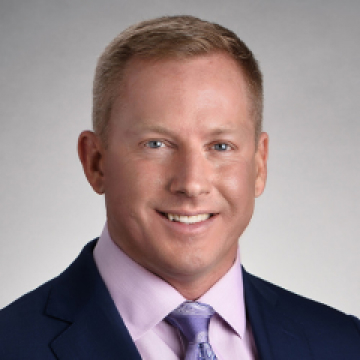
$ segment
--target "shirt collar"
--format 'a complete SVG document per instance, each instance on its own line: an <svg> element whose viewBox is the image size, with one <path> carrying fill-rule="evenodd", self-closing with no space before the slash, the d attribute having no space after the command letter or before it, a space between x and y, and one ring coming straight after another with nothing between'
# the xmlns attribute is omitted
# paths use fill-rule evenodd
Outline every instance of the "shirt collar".
<svg viewBox="0 0 360 360"><path fill-rule="evenodd" d="M243 291L243 287L242 272L239 251L237 257L233 265L226 274L205 293L198 301L211 305L216 312L229 325L242 339L246 329L246 315Z"/></svg>
<svg viewBox="0 0 360 360"><path fill-rule="evenodd" d="M157 325L173 310L186 300L176 289L132 260L114 243L109 234L106 224L94 250L94 256L95 262L114 302L132 338L136 341L146 332ZM199 299L199 301L211 305L218 314L237 332L239 336L243 337L246 325L245 310L243 295L242 275L239 256L229 272ZM231 294L231 296L224 296L224 294Z"/></svg>

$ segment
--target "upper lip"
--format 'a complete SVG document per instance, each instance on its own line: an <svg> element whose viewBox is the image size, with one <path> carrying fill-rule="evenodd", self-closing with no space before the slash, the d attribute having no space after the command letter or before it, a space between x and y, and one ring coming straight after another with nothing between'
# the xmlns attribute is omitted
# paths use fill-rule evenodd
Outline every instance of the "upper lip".
<svg viewBox="0 0 360 360"><path fill-rule="evenodd" d="M194 211L176 210L156 210L159 212L163 214L171 214L183 216L195 216L205 214L216 214L216 212L209 210L198 210Z"/></svg>

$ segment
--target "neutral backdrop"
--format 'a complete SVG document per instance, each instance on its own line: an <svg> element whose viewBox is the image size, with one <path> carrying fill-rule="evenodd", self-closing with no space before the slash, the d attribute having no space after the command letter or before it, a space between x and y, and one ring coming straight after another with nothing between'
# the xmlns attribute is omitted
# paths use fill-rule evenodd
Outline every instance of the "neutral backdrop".
<svg viewBox="0 0 360 360"><path fill-rule="evenodd" d="M0 0L0 138L1 190L0 213L0 307L60 273L77 255L85 243L100 234L105 220L103 198L93 193L84 176L76 152L77 137L81 130L91 128L91 90L93 73L97 57L110 40L128 25L152 17L171 14L190 14L221 23L233 30L248 44L259 60L265 77L265 129L270 135L269 177L266 191L257 201L253 222L241 239L242 261L248 270L286 288L360 317L360 226L359 106L360 82L360 2L356 0L224 0L131 0L86 0Z"/></svg>

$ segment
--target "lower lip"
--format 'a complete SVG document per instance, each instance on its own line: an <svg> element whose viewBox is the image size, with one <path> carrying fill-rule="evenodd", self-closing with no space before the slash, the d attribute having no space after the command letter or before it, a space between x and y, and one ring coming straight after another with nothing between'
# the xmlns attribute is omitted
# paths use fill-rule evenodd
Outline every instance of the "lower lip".
<svg viewBox="0 0 360 360"><path fill-rule="evenodd" d="M168 217L161 215L163 214L158 213L158 214L163 220L173 231L186 234L196 234L201 232L207 229L214 221L217 217L218 215L216 214L211 216L207 219L202 221L190 224L188 223L184 223L176 221L172 221L167 218Z"/></svg>

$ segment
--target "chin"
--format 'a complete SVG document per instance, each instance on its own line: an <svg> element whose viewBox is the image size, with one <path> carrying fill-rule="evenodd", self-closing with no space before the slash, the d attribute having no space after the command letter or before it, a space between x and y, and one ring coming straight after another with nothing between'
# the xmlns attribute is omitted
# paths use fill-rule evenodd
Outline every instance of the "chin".
<svg viewBox="0 0 360 360"><path fill-rule="evenodd" d="M173 257L173 261L169 262L167 261L163 268L160 270L164 276L160 276L160 277L169 278L180 279L189 281L206 276L206 274L215 266L212 266L212 262L200 255L200 256L193 253L188 254L183 254Z"/></svg>

